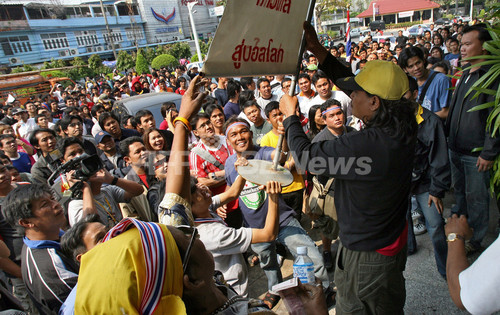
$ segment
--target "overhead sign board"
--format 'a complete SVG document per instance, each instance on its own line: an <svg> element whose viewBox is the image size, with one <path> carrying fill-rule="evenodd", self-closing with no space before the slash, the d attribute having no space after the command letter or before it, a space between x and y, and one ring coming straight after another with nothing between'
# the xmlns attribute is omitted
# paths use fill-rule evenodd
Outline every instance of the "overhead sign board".
<svg viewBox="0 0 500 315"><path fill-rule="evenodd" d="M228 2L208 54L203 70L207 76L214 77L222 76L231 77L252 76L270 74L291 74L296 72L297 63L302 33L302 23L306 18L309 5L309 1L289 0L230 0Z"/></svg>

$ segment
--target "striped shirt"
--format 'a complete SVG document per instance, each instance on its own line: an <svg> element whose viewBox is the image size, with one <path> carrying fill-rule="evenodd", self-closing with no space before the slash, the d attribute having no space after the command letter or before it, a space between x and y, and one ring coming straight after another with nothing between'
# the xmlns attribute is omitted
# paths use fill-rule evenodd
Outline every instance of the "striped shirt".
<svg viewBox="0 0 500 315"><path fill-rule="evenodd" d="M78 267L72 259L65 256L61 251L59 242L46 240L40 241L34 241L24 237L24 245L22 250L21 263L22 276L28 292L35 304L42 314L48 314L57 313L59 309L77 282L78 272Z"/></svg>

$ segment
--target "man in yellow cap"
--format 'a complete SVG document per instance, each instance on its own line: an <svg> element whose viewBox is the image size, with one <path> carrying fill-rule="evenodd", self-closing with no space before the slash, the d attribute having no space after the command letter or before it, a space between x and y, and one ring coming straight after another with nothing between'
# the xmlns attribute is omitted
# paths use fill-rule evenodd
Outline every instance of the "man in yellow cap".
<svg viewBox="0 0 500 315"><path fill-rule="evenodd" d="M408 79L402 69L390 62L377 60L369 62L357 76L353 76L350 67L345 67L329 54L319 42L313 28L305 22L306 48L314 53L320 63L320 67L352 100L352 114L362 120L367 127L363 130L346 134L335 140L312 144L301 128L300 121L295 114L296 98L284 95L280 103L280 108L287 118L283 121L288 143L295 160L300 161L301 167L312 173L335 177L335 201L340 231L340 243L337 255L335 278L337 289L337 314L402 314L406 297L403 273L406 262L407 223L406 214L409 204L412 166L417 130L414 104L402 97L409 88Z"/></svg>

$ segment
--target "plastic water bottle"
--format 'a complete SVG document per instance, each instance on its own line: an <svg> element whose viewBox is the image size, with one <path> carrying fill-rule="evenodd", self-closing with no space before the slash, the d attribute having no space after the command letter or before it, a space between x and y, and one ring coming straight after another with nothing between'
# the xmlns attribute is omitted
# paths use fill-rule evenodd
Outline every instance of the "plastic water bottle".
<svg viewBox="0 0 500 315"><path fill-rule="evenodd" d="M307 247L297 247L297 253L298 255L294 262L293 267L293 276L299 278L302 283L311 283L311 284L315 283L314 266L312 261L307 255Z"/></svg>

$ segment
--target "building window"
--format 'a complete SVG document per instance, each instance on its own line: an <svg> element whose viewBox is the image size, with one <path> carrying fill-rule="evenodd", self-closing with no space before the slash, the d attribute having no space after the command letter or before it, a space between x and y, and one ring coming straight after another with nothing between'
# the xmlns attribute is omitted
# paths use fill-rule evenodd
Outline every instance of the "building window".
<svg viewBox="0 0 500 315"><path fill-rule="evenodd" d="M131 14L134 15L139 15L138 10L136 5L131 4L129 5L124 3L120 3L116 5L118 11L118 15L121 16L127 16Z"/></svg>
<svg viewBox="0 0 500 315"><path fill-rule="evenodd" d="M125 28L125 32L128 40L131 41L137 41L142 40L144 39L144 35L140 28Z"/></svg>
<svg viewBox="0 0 500 315"><path fill-rule="evenodd" d="M26 18L22 6L12 5L13 6L8 5L4 5L0 7L0 21L21 20L26 20Z"/></svg>
<svg viewBox="0 0 500 315"><path fill-rule="evenodd" d="M110 29L111 36L114 43L114 44L121 43L123 40L122 34L120 29ZM111 41L108 35L108 33L106 29L104 29L100 32L102 32L104 40L107 43L105 44L110 44Z"/></svg>
<svg viewBox="0 0 500 315"><path fill-rule="evenodd" d="M69 44L65 33L51 33L47 34L40 34L45 50L54 50L66 48L69 48Z"/></svg>
<svg viewBox="0 0 500 315"><path fill-rule="evenodd" d="M0 43L5 55L9 55L7 56L18 54L30 52L32 51L32 49L28 36L14 36L12 37L0 38Z"/></svg>
<svg viewBox="0 0 500 315"><path fill-rule="evenodd" d="M95 30L93 31L75 31L75 34L78 46L83 47L89 46L98 45L99 43L96 31Z"/></svg>

